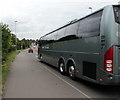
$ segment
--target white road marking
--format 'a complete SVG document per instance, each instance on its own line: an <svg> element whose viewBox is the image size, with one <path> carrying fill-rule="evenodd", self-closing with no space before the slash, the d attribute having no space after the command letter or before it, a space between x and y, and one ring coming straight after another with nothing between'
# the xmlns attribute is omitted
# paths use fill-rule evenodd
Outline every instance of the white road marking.
<svg viewBox="0 0 120 100"><path fill-rule="evenodd" d="M73 88L77 91L85 96L90 99L93 100L90 96L87 95L77 88L71 84L60 77L49 69L45 67L44 68L54 75L61 80Z"/></svg>

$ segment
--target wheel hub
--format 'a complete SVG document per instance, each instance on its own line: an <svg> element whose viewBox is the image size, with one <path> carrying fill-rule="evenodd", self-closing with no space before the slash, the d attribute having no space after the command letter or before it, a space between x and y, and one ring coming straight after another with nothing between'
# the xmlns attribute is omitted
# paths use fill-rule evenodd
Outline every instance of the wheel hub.
<svg viewBox="0 0 120 100"><path fill-rule="evenodd" d="M74 69L75 71L74 66L70 66L69 71L70 76L73 76L74 74Z"/></svg>
<svg viewBox="0 0 120 100"><path fill-rule="evenodd" d="M63 72L64 71L63 66L64 66L62 62L60 65L60 71Z"/></svg>

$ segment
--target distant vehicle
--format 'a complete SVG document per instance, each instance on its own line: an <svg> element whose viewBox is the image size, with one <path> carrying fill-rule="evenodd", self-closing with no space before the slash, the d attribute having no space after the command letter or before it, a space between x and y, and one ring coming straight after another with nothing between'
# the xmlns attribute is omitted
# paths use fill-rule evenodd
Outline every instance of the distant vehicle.
<svg viewBox="0 0 120 100"><path fill-rule="evenodd" d="M71 78L74 79L78 77L82 79L100 84L107 85L120 85L120 5L110 5L112 6L107 6L97 11L92 13L89 15L70 23L55 30L41 37L39 41L38 54L38 58L42 61L46 62L60 69L58 70L63 74L68 73Z"/></svg>
<svg viewBox="0 0 120 100"><path fill-rule="evenodd" d="M33 53L33 49L31 48L29 48L28 53Z"/></svg>

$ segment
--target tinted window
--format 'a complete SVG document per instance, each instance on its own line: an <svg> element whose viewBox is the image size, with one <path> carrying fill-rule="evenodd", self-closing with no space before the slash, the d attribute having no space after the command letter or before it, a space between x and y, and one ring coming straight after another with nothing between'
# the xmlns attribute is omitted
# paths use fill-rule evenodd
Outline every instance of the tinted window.
<svg viewBox="0 0 120 100"><path fill-rule="evenodd" d="M73 24L72 24L68 26L67 25L66 32L64 38L64 40L68 40L77 39L77 35L78 27L79 23L78 22Z"/></svg>
<svg viewBox="0 0 120 100"><path fill-rule="evenodd" d="M40 40L40 45L43 44L47 43L46 42L45 36L43 37L41 37Z"/></svg>
<svg viewBox="0 0 120 100"><path fill-rule="evenodd" d="M120 24L120 6L114 6L114 9L115 21Z"/></svg>
<svg viewBox="0 0 120 100"><path fill-rule="evenodd" d="M78 32L78 36L81 37L85 37L98 36L100 33L100 24L102 12L101 10L100 12L98 12L87 17L81 20L80 20Z"/></svg>
<svg viewBox="0 0 120 100"><path fill-rule="evenodd" d="M52 33L42 37L40 40L41 43L43 44L52 43L56 41L56 33L58 32L53 32L55 33Z"/></svg>
<svg viewBox="0 0 120 100"><path fill-rule="evenodd" d="M47 38L48 42L48 43L52 43L56 41L56 33L58 32L53 32L55 33L52 33L48 35L48 40Z"/></svg>
<svg viewBox="0 0 120 100"><path fill-rule="evenodd" d="M56 34L56 39L59 41L64 37L65 33L65 28L61 28L63 29L58 30Z"/></svg>

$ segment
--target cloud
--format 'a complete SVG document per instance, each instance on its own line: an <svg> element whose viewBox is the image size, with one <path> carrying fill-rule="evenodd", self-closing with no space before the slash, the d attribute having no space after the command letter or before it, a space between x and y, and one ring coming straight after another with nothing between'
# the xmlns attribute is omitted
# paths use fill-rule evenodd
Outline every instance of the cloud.
<svg viewBox="0 0 120 100"><path fill-rule="evenodd" d="M44 34L49 32L67 23L71 20L78 18L78 19L90 13L90 11L88 8L88 7L92 7L94 11L106 5L113 4L117 3L119 0L109 0L109 2L105 2L104 0L91 0L91 2L90 2L87 0L0 0L1 3L2 1L2 5L0 7L0 14L1 12L0 21L1 21L8 24L13 33L14 33L15 29L15 22L13 21L18 21L16 24L17 30L17 34L16 34L20 39L25 37L26 38L38 39L38 38Z"/></svg>

